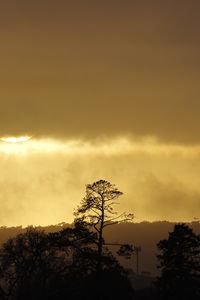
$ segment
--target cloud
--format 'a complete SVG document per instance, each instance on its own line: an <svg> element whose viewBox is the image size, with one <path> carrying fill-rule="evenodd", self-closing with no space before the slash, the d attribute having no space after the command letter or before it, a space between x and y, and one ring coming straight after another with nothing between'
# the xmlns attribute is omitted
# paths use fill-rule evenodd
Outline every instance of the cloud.
<svg viewBox="0 0 200 300"><path fill-rule="evenodd" d="M165 3L155 0L86 1L78 0L75 4L70 1L30 1L11 1L3 3L0 12L1 43L0 56L1 64L0 79L1 101L1 134L30 134L38 137L91 138L104 135L112 136L131 134L139 136L154 135L165 141L187 143L199 143L200 122L199 118L200 102L199 78L200 68L199 52L200 48L200 37L199 1L195 0L188 1L178 0Z"/></svg>
<svg viewBox="0 0 200 300"><path fill-rule="evenodd" d="M10 225L25 224L46 224L72 220L74 209L84 194L84 184L103 178L115 183L124 193L119 210L133 210L139 220L146 219L153 220L162 218L185 220L194 216L195 212L199 210L199 189L200 119L200 91L199 87L200 67L200 21L199 14L200 2L196 0L179 0L162 3L158 0L134 0L87 1L77 0L76 2L60 0L56 1L20 0L1 3L0 16L1 46L0 51L1 68L0 73L1 118L0 135L30 135L34 137L30 143L16 145L0 144L0 199L1 205L0 224Z"/></svg>
<svg viewBox="0 0 200 300"><path fill-rule="evenodd" d="M200 206L200 189L192 187L188 184L186 184L180 180L175 176L172 178L165 179L161 178L156 178L153 174L146 177L146 181L143 185L143 200L141 206L141 211L146 212L146 219L154 219L176 221L183 222L187 221L191 221L195 218L198 218L198 210Z"/></svg>
<svg viewBox="0 0 200 300"><path fill-rule="evenodd" d="M105 179L115 183L124 194L120 199L120 203L117 207L119 211L131 211L135 213L136 217L135 221L148 220L174 220L187 221L193 219L200 207L199 199L200 191L198 178L200 169L199 154L200 146L188 146L163 144L151 138L136 140L124 137L113 140L108 139L98 140L67 140L49 139L33 140L27 143L14 145L0 144L0 201L1 205L0 220L0 225L54 224L64 221L69 222L73 221L73 212L85 193L85 184L101 179Z"/></svg>

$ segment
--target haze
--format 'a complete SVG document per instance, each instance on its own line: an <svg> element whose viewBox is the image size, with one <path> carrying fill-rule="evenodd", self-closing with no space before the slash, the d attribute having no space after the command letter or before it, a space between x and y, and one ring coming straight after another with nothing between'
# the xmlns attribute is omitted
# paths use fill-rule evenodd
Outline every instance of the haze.
<svg viewBox="0 0 200 300"><path fill-rule="evenodd" d="M1 203L0 224L7 225L47 224L72 221L74 209L84 195L86 184L102 178L115 183L124 194L120 210L132 210L139 220L191 220L198 217L200 185L199 153L200 139L199 97L200 59L200 2L196 0L157 1L153 0L61 1L41 0L17 1L11 0L0 3L0 29L1 39L0 58L1 62L0 77L1 113L0 124L1 136L29 135L34 137L29 146L0 144L0 198Z"/></svg>

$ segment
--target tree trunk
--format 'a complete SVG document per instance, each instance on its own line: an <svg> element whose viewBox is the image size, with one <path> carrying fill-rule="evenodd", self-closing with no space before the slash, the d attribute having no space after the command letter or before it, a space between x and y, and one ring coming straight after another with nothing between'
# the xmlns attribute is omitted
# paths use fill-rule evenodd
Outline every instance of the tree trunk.
<svg viewBox="0 0 200 300"><path fill-rule="evenodd" d="M102 201L101 212L100 227L99 231L98 248L98 261L97 270L100 274L102 270L102 263L103 247L103 233L104 217L104 198L101 194Z"/></svg>

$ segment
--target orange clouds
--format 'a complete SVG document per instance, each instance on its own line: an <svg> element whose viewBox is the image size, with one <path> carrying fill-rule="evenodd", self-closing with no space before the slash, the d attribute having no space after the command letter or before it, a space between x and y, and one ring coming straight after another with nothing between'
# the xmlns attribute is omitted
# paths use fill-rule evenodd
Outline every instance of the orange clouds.
<svg viewBox="0 0 200 300"><path fill-rule="evenodd" d="M54 224L64 221L69 222L73 221L73 212L85 193L85 184L101 179L105 179L115 183L124 194L118 207L119 211L131 211L135 213L136 217L135 221L148 220L166 220L189 221L197 217L196 213L199 209L200 190L199 186L199 159L200 147L195 147L161 144L151 139L134 140L123 138L112 141L106 140L99 141L71 140L33 140L25 144L0 144L0 166L1 170L0 181L0 200L1 206L0 225Z"/></svg>

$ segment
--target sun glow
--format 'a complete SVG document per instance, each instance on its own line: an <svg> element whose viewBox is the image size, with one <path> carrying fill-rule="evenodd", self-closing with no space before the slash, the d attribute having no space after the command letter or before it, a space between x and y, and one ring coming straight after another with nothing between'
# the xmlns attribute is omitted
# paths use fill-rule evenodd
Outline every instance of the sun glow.
<svg viewBox="0 0 200 300"><path fill-rule="evenodd" d="M111 140L100 140L92 141L77 139L63 140L42 138L42 139L33 138L30 136L20 136L18 137L1 137L0 140L0 153L8 154L29 155L39 153L59 153L65 155L78 155L82 156L87 155L93 155L95 156L104 155L108 156L139 155L145 154L155 156L163 155L168 156L175 155L188 156L192 157L200 155L200 145L192 146L188 146L173 144L169 145L161 143L155 139L151 138L147 138L142 140L133 140L126 138L118 138Z"/></svg>
<svg viewBox="0 0 200 300"><path fill-rule="evenodd" d="M21 136L17 137L4 137L0 138L0 139L2 142L11 143L21 143L29 141L32 137L30 136Z"/></svg>

